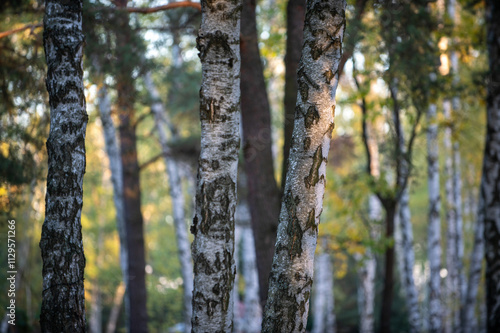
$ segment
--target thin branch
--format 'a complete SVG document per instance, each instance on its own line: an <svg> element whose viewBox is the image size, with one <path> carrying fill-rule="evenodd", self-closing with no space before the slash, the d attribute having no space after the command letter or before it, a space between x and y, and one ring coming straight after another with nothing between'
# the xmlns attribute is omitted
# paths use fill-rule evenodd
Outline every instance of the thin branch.
<svg viewBox="0 0 500 333"><path fill-rule="evenodd" d="M161 153L153 157L145 162L139 166L139 170L141 170L141 171L147 167L154 163L161 158L165 156L170 156L172 155L164 152Z"/></svg>
<svg viewBox="0 0 500 333"><path fill-rule="evenodd" d="M160 6L148 8L147 7L143 8L136 8L132 7L120 8L130 13L134 13L147 14L171 9L176 8L185 7L189 7L194 8L200 11L201 11L201 4L196 2L188 1L183 1L179 2L175 2Z"/></svg>
<svg viewBox="0 0 500 333"><path fill-rule="evenodd" d="M22 27L3 32L0 32L0 39L16 33L24 31L28 29L32 29L31 30L30 34L32 34L35 29L43 26L43 23L39 23L35 24L29 24Z"/></svg>

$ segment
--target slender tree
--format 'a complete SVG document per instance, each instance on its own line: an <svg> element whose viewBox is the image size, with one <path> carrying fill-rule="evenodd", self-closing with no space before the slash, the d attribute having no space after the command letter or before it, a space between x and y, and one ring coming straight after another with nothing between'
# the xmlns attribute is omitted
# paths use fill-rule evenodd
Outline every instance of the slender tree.
<svg viewBox="0 0 500 333"><path fill-rule="evenodd" d="M239 125L240 113L240 72L240 21L241 1L218 0L212 1L202 0L202 22L197 41L197 46L202 65L202 81L200 93L201 145L198 172L198 181L196 195L196 211L191 230L195 237L192 248L192 254L194 262L194 282L192 328L192 332L230 332L232 327L233 307L233 286L235 270L233 257L234 245L234 214L236 207L236 193L238 154L240 145Z"/></svg>
<svg viewBox="0 0 500 333"><path fill-rule="evenodd" d="M85 134L88 117L86 111L83 82L83 58L84 36L82 30L82 1L67 1L46 0L45 5L44 28L43 40L48 70L46 82L50 105L50 133L47 141L48 167L45 216L40 243L43 263L43 297L40 318L41 329L45 332L85 332L84 275L85 260L82 241L81 222L81 213L83 201L83 179L86 164L85 149Z"/></svg>
<svg viewBox="0 0 500 333"><path fill-rule="evenodd" d="M440 207L439 172L438 150L437 139L436 106L432 103L427 112L427 119L428 123L427 134L427 152L428 174L429 210L428 241L428 256L430 268L428 308L429 308L429 328L430 332L441 332L442 328L441 323L442 312L441 303L440 273L441 265L441 252Z"/></svg>
<svg viewBox="0 0 500 333"><path fill-rule="evenodd" d="M276 247L270 279L269 296L264 314L263 332L305 332L313 274L313 262L317 239L319 219L322 209L325 180L326 165L332 131L335 106L335 93L338 82L338 69L345 26L345 1L341 0L320 1L312 0L307 3L304 30L304 40L301 59L298 72L298 92L289 164L282 202Z"/></svg>
<svg viewBox="0 0 500 333"><path fill-rule="evenodd" d="M185 217L185 203L180 174L180 164L171 155L171 151L168 144L167 128L172 128L162 102L158 91L151 77L151 73L147 72L144 78L145 85L150 93L152 100L151 110L154 115L156 128L157 130L165 164L172 203L172 210L178 251L178 255L181 268L181 274L183 281L183 293L184 297L183 302L185 332L189 332L191 328L192 300L193 282L193 270L189 239L188 234ZM173 136L174 132L169 134Z"/></svg>
<svg viewBox="0 0 500 333"><path fill-rule="evenodd" d="M147 332L147 301L145 275L145 255L143 218L141 210L141 194L138 157L137 150L135 103L135 89L133 77L133 73L141 56L137 53L140 42L129 24L129 14L122 10L127 6L128 0L119 0L115 2L120 10L116 12L114 32L116 39L116 72L115 76L117 96L117 106L120 124L119 125L120 154L122 166L123 192L123 202L125 221L128 266L127 288L126 297L128 297L129 313L127 313L127 326L130 332L137 333Z"/></svg>
<svg viewBox="0 0 500 333"><path fill-rule="evenodd" d="M315 279L314 286L314 295L312 308L314 312L314 317L312 333L336 333L336 320L334 310L334 297L333 293L334 279L334 275L333 266L331 261L330 254L325 251L326 243L326 239L322 239L319 246L321 252L315 257L314 270Z"/></svg>
<svg viewBox="0 0 500 333"><path fill-rule="evenodd" d="M272 148L271 121L270 110L258 44L255 9L257 0L243 0L241 24L241 103L243 138L243 147L248 194L247 194L255 240L259 278L261 305L265 304L267 297L269 276L275 247L277 226L279 215L279 191L274 176Z"/></svg>
<svg viewBox="0 0 500 333"><path fill-rule="evenodd" d="M490 70L488 84L487 109L487 127L480 195L480 201L482 202L480 215L483 219L484 223L485 252L486 264L486 293L487 315L487 331L491 333L496 332L500 326L500 294L499 290L500 282L500 228L498 223L500 219L500 101L500 20L500 4L493 0L486 0L487 44L489 56L489 66Z"/></svg>

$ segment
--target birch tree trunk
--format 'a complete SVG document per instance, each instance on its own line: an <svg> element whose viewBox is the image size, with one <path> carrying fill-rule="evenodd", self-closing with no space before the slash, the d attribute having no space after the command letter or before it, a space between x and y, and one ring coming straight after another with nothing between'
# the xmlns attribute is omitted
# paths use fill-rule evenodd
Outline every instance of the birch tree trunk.
<svg viewBox="0 0 500 333"><path fill-rule="evenodd" d="M409 315L410 332L415 333L420 332L421 318L418 300L418 294L413 275L413 270L415 263L415 255L413 247L413 231L411 221L411 215L409 203L409 186L407 185L403 191L400 198L397 210L397 219L399 223L399 227L401 236L401 248L399 252L401 266L400 267L402 284L403 288L406 292L406 299ZM404 156L407 156L405 141L401 124L399 123L399 150L401 156L399 178L400 176L399 184L403 184L408 181L409 175L409 163Z"/></svg>
<svg viewBox="0 0 500 333"><path fill-rule="evenodd" d="M244 307L243 326L245 327L244 332L249 333L259 333L261 328L262 320L262 311L259 300L259 290L257 266L253 232L250 223L250 219L246 218L246 223L242 225L242 253L241 255L243 263L243 275L245 282Z"/></svg>
<svg viewBox="0 0 500 333"><path fill-rule="evenodd" d="M486 141L483 165L483 173L481 185L481 199L483 203L480 216L483 216L484 227L486 270L487 331L491 333L497 331L500 326L500 294L499 290L500 282L500 83L500 20L500 5L498 1L486 0L487 41L489 57L490 77L488 81L487 114L487 124Z"/></svg>
<svg viewBox="0 0 500 333"><path fill-rule="evenodd" d="M270 279L269 295L263 321L263 332L305 332L313 274L314 251L316 246L319 220L322 209L325 181L326 164L330 145L331 134L334 126L335 93L338 82L338 69L345 26L345 1L341 0L320 1L311 0L307 4L302 55L298 72L298 93L289 164L282 202L276 247Z"/></svg>
<svg viewBox="0 0 500 333"><path fill-rule="evenodd" d="M455 314L457 313L456 302L459 301L458 294L457 256L457 226L454 196L453 170L452 133L451 126L447 126L444 130L445 168L446 181L445 182L446 208L446 222L447 226L446 249L446 259L447 275L445 279L446 285L446 298L445 333L452 333ZM448 100L443 103L444 116L448 124L451 123L451 102Z"/></svg>
<svg viewBox="0 0 500 333"><path fill-rule="evenodd" d="M98 108L103 128L105 147L109 162L109 166L111 173L111 180L113 187L113 198L116 214L116 221L120 244L120 265L122 270L123 282L127 285L128 275L128 259L126 237L126 230L124 216L123 197L122 166L120 158L120 153L117 139L115 126L111 117L111 106L106 85L103 84L98 93ZM125 313L129 313L128 299L125 299Z"/></svg>
<svg viewBox="0 0 500 333"><path fill-rule="evenodd" d="M436 108L435 104L430 104L427 114L428 125L427 136L428 181L429 201L429 215L428 238L428 257L430 269L428 307L429 315L428 324L429 332L442 332L442 317L440 277L441 261L441 249L440 210L439 168L437 135Z"/></svg>
<svg viewBox="0 0 500 333"><path fill-rule="evenodd" d="M312 333L332 333L336 332L335 324L334 303L333 286L334 280L333 273L333 269L330 256L328 253L322 252L315 258L315 276L313 306L314 319Z"/></svg>
<svg viewBox="0 0 500 333"><path fill-rule="evenodd" d="M484 253L484 216L482 215L484 212L484 202L480 199L477 219L474 230L474 243L470 258L470 264L467 289L465 295L464 304L462 308L461 319L462 324L460 330L465 333L468 332L478 331L477 322L475 315L476 302L478 289L481 277L481 272Z"/></svg>
<svg viewBox="0 0 500 333"><path fill-rule="evenodd" d="M154 115L156 128L158 133L161 146L166 167L167 175L172 203L172 210L178 251L178 255L181 268L181 274L183 281L184 297L183 304L184 314L185 332L191 332L192 297L193 285L193 270L191 254L185 216L185 203L179 169L179 164L173 158L169 156L170 152L166 128L168 127L167 115L165 111L159 94L152 80L150 73L147 73L144 78L145 84L152 97L153 103L150 109Z"/></svg>
<svg viewBox="0 0 500 333"><path fill-rule="evenodd" d="M240 89L239 84L240 56L240 19L241 1L216 0L212 1L203 0L201 4L202 8L202 22L197 41L197 46L202 65L202 81L200 93L201 145L199 162L196 201L196 211L191 230L195 237L192 248L194 264L194 279L192 332L230 332L232 327L233 307L233 286L235 270L233 257L234 245L234 215L236 204L237 165L240 142L239 127L240 111Z"/></svg>
<svg viewBox="0 0 500 333"><path fill-rule="evenodd" d="M255 7L256 7L256 0L243 0L241 23L241 105L243 136L243 150L245 162L245 170L247 182L247 197L255 237L259 275L260 295L261 304L265 304L267 297L269 275L276 242L276 233L279 216L280 202L279 191L274 176L272 145L271 120L270 110L259 50L258 43Z"/></svg>
<svg viewBox="0 0 500 333"><path fill-rule="evenodd" d="M41 329L45 332L85 332L84 275L85 260L82 241L81 222L81 213L83 201L83 178L85 171L85 134L88 117L86 111L83 82L83 56L84 36L82 32L82 1L63 2L51 0L46 0L45 5L44 28L43 40L48 69L46 82L50 106L50 133L47 141L48 167L45 216L40 243L43 265L43 296L40 318Z"/></svg>

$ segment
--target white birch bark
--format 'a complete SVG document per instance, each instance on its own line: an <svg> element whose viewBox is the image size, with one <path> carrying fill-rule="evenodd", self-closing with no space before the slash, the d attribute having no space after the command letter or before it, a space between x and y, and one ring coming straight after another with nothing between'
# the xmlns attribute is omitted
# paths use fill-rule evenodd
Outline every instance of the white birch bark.
<svg viewBox="0 0 500 333"><path fill-rule="evenodd" d="M245 311L243 319L244 319L244 333L259 333L261 328L262 320L262 310L260 305L258 277L256 257L255 247L253 233L250 223L250 216L248 211L246 224L242 231L242 249L243 271L243 276L245 281L244 307Z"/></svg>
<svg viewBox="0 0 500 333"><path fill-rule="evenodd" d="M409 203L409 184L407 184L401 195L397 208L396 219L396 230L400 235L400 244L399 255L400 273L402 286L406 293L406 299L409 315L410 332L415 333L420 332L421 320L421 316L418 301L418 294L413 275L413 269L415 265L415 255L413 247L413 231L411 221L411 215ZM403 129L400 123L399 134L399 151L401 155L400 162L399 183L402 184L408 183L409 173L409 161L403 156L407 155Z"/></svg>
<svg viewBox="0 0 500 333"><path fill-rule="evenodd" d="M442 325L441 284L440 278L441 260L441 249L440 210L439 162L438 159L438 151L436 113L436 108L435 104L430 104L427 114L428 123L427 136L428 180L429 202L429 216L428 239L428 257L430 269L428 307L429 315L428 324L429 332L442 333Z"/></svg>
<svg viewBox="0 0 500 333"><path fill-rule="evenodd" d="M450 126L446 126L444 130L444 135L443 139L445 158L445 178L446 216L447 233L446 236L446 263L447 275L445 279L446 293L445 333L452 333L455 321L455 317L458 313L458 307L460 303L458 292L457 250L458 246L457 241L457 227L456 210L454 196L453 161L452 138L452 130ZM448 125L451 123L451 102L447 99L443 104L443 110L445 119Z"/></svg>
<svg viewBox="0 0 500 333"><path fill-rule="evenodd" d="M192 297L193 283L193 270L189 239L187 229L185 214L185 204L178 162L171 156L168 144L167 128L169 123L167 117L162 101L149 72L144 77L145 84L150 93L153 102L151 106L151 110L154 115L156 128L158 133L166 169L172 203L172 209L178 252L178 257L181 268L181 274L183 281L183 308L185 328L185 332L191 332Z"/></svg>
<svg viewBox="0 0 500 333"><path fill-rule="evenodd" d="M45 214L40 243L43 265L43 295L40 319L41 330L45 332L85 332L86 328L84 294L84 274L85 260L82 239L81 214L83 202L83 179L86 164L85 147L85 135L88 118L84 93L83 72L84 35L82 31L82 0L68 2L64 1L46 0L45 4L44 27L43 39L47 69L46 87L49 95L50 111L50 132L47 142L48 166Z"/></svg>
<svg viewBox="0 0 500 333"><path fill-rule="evenodd" d="M127 257L126 234L123 205L123 194L122 167L119 146L116 133L116 129L111 116L111 105L107 91L107 87L103 84L98 93L98 102L97 107L99 112L104 134L105 147L109 162L109 167L111 174L111 180L113 187L113 200L115 208L116 220L120 244L120 265L122 270L123 280L127 284L127 269L128 263Z"/></svg>
<svg viewBox="0 0 500 333"><path fill-rule="evenodd" d="M233 325L233 290L235 269L233 257L234 245L234 216L237 200L236 186L237 182L237 170L240 141L239 127L240 111L240 84L239 80L240 60L240 21L241 1L217 0L213 1L201 0L202 21L197 41L197 46L202 65L202 82L200 92L201 147L199 160L196 202L196 212L191 229L195 237L192 248L194 264L194 282L192 328L192 332L230 332Z"/></svg>
<svg viewBox="0 0 500 333"><path fill-rule="evenodd" d="M477 322L475 312L478 289L480 283L482 266L484 251L484 228L483 221L484 217L481 215L484 211L483 203L481 199L480 199L477 219L475 224L474 233L474 243L470 258L470 263L468 281L465 297L464 304L462 308L461 320L462 324L460 328L461 332L469 332L478 331Z"/></svg>
<svg viewBox="0 0 500 333"><path fill-rule="evenodd" d="M322 252L316 256L314 267L315 275L314 289L313 308L314 319L312 333L333 333L336 331L335 324L333 288L333 269L330 256L328 253Z"/></svg>
<svg viewBox="0 0 500 333"><path fill-rule="evenodd" d="M312 0L307 3L302 55L298 72L298 92L296 114L289 160L289 166L285 183L275 253L269 283L269 294L263 321L263 332L305 332L313 274L314 253L316 248L319 220L322 211L326 166L332 131L334 126L335 94L338 82L338 67L342 52L342 43L345 26L345 0L332 0L326 1Z"/></svg>

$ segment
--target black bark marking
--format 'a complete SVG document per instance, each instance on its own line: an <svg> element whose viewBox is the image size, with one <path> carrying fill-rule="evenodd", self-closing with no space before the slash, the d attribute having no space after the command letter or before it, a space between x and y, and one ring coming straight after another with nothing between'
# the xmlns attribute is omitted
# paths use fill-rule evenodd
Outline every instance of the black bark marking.
<svg viewBox="0 0 500 333"><path fill-rule="evenodd" d="M201 187L200 195L196 197L197 204L201 209L201 221L197 218L193 223L193 229L194 231L198 230L204 234L208 235L212 227L216 225L215 230L223 231L231 226L226 225L226 221L230 220L229 211L230 200L229 195L226 191L229 188L234 188L234 183L229 176L222 176L212 181L203 183Z"/></svg>
<svg viewBox="0 0 500 333"><path fill-rule="evenodd" d="M236 59L236 56L229 45L237 43L240 41L229 41L229 36L218 29L215 33L208 33L205 35L201 34L196 38L197 47L201 61L210 64L219 64L226 65L231 69ZM223 5L221 2L219 5Z"/></svg>
<svg viewBox="0 0 500 333"><path fill-rule="evenodd" d="M302 243L303 231L301 227L299 219L297 216L297 205L301 202L298 196L293 197L292 193L289 191L285 198L285 203L287 210L289 218L289 222L287 225L287 232L290 237L290 244L288 245L288 249L291 259L302 254Z"/></svg>
<svg viewBox="0 0 500 333"><path fill-rule="evenodd" d="M305 184L307 188L310 188L311 186L315 186L320 180L323 176L319 177L319 169L322 163L326 160L322 156L322 147L320 144L316 150L313 157L313 162L310 170L309 175L304 178Z"/></svg>
<svg viewBox="0 0 500 333"><path fill-rule="evenodd" d="M311 143L311 139L310 137L306 137L303 142L304 144L304 151L305 151L309 150Z"/></svg>
<svg viewBox="0 0 500 333"><path fill-rule="evenodd" d="M327 84L330 84L332 79L334 78L336 73L332 73L334 72L330 69L326 71L325 71L323 75L325 78Z"/></svg>
<svg viewBox="0 0 500 333"><path fill-rule="evenodd" d="M320 119L320 115L316 107L314 106L310 106L308 109L306 114L305 115L304 124L305 122L305 127L308 129L310 129L313 124L317 124Z"/></svg>

